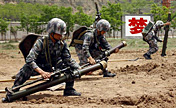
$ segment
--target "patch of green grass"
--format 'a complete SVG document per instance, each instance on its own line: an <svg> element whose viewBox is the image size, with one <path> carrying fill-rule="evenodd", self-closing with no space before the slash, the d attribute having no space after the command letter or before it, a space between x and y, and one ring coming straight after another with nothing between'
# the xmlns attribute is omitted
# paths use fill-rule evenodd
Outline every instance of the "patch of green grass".
<svg viewBox="0 0 176 108"><path fill-rule="evenodd" d="M1 49L4 50L10 50L18 48L16 46L9 43L3 43L5 44L1 44Z"/></svg>
<svg viewBox="0 0 176 108"><path fill-rule="evenodd" d="M107 38L107 40L110 44L113 48L114 47L121 43L122 41L126 41L127 45L124 49L138 49L149 48L148 44L144 41L141 39L121 39ZM167 42L167 48L170 49L176 49L176 38L169 38ZM161 48L163 45L163 43L158 42L158 46Z"/></svg>

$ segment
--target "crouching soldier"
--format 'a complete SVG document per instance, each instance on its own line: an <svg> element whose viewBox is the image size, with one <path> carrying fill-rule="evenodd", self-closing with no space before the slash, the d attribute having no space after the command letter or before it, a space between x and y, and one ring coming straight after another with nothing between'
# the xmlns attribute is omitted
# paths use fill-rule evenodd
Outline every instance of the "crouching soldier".
<svg viewBox="0 0 176 108"><path fill-rule="evenodd" d="M34 45L31 49L25 60L26 60L26 64L22 67L16 77L14 84L12 88L14 88L17 86L21 85L32 76L41 74L42 77L46 79L51 77L51 73L53 72L53 67L56 69L62 69L62 67L66 66L70 66L71 68L76 69L80 68L80 66L72 59L68 48L66 42L62 39L66 29L66 25L64 21L58 18L54 18L50 20L47 26L47 32L49 33L48 36L44 36L40 38L36 41ZM73 88L74 84L74 80L66 82L66 86L64 92L64 96L80 96L81 94L79 93Z"/></svg>
<svg viewBox="0 0 176 108"><path fill-rule="evenodd" d="M151 56L151 54L153 54L157 52L158 51L158 47L157 42L163 42L157 35L158 32L161 28L162 27L166 25L170 25L170 22L164 23L162 23L164 22L160 20L158 21L154 24L154 23L150 21L148 25L144 28L142 32L143 38L143 40L149 44L149 50L143 55L145 59L152 59Z"/></svg>
<svg viewBox="0 0 176 108"><path fill-rule="evenodd" d="M98 21L96 25L96 28L92 30L82 30L83 32L80 33L76 39L73 38L71 43L70 45L75 47L76 52L80 62L79 65L83 65L87 63L94 64L97 62L95 61L100 55L104 53L104 51L108 50L112 48L108 42L107 41L104 35L110 28L110 24L107 20L103 19L102 19ZM113 73L111 73L106 69L105 69L101 71L103 71L103 77L113 77L117 75ZM115 52L116 53L120 50L116 49ZM81 31L81 28L76 31ZM77 36L76 32L72 35L76 34ZM82 29L84 29L83 27Z"/></svg>

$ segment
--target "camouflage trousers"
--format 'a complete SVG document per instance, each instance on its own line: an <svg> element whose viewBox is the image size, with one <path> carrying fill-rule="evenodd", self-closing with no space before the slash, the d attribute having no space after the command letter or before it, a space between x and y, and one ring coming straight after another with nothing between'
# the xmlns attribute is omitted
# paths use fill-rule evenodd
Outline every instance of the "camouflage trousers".
<svg viewBox="0 0 176 108"><path fill-rule="evenodd" d="M79 59L80 63L78 64L81 66L87 63L88 63L87 57L85 56L81 46L80 45L80 49L79 46L78 46L74 48L76 49L75 50ZM101 51L99 51L95 49L90 49L90 53L93 58L96 59L98 57L100 57L98 56L104 53Z"/></svg>
<svg viewBox="0 0 176 108"><path fill-rule="evenodd" d="M149 49L146 54L150 55L158 51L159 47L158 49L157 40L156 39L152 39L152 40L146 42L149 44Z"/></svg>
<svg viewBox="0 0 176 108"><path fill-rule="evenodd" d="M86 56L85 56L83 52L82 47L78 47L80 46L76 47L75 46L75 50L79 59L80 63L78 64L81 66L85 64L89 63ZM99 51L95 49L90 49L90 53L93 58L96 59L102 54L104 53L101 51ZM104 73L109 71L106 69L108 68L102 70Z"/></svg>
<svg viewBox="0 0 176 108"><path fill-rule="evenodd" d="M13 84L12 88L23 84L25 82L32 76L40 75L39 74L39 73L35 71L27 64L25 64L20 70L16 76L16 78L14 82L14 86ZM67 82L66 83L66 87L64 88L68 89L66 88L70 89L68 88L73 88L74 84L74 80L72 80Z"/></svg>

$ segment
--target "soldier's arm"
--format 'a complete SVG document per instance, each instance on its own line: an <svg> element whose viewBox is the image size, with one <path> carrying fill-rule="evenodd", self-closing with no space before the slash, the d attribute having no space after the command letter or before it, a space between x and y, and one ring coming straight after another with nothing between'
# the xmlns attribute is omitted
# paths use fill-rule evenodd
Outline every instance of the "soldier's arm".
<svg viewBox="0 0 176 108"><path fill-rule="evenodd" d="M172 24L170 22L166 22L165 24L164 22L164 26Z"/></svg>
<svg viewBox="0 0 176 108"><path fill-rule="evenodd" d="M43 48L43 42L41 37L40 39L38 39L30 51L27 57L26 58L26 63L30 65L33 69L38 68L38 66L35 61L36 61L37 58L39 54Z"/></svg>
<svg viewBox="0 0 176 108"><path fill-rule="evenodd" d="M104 36L100 36L100 41L102 48L108 50L112 48L113 47L109 44Z"/></svg>
<svg viewBox="0 0 176 108"><path fill-rule="evenodd" d="M155 36L155 39L159 42L164 42L157 36Z"/></svg>
<svg viewBox="0 0 176 108"><path fill-rule="evenodd" d="M37 58L41 51L42 51L43 47L43 41L41 37L40 39L38 39L30 51L27 57L26 58L26 63L30 65L30 67L40 74L44 79L45 77L45 79L50 77L51 75L51 73L43 71L39 66L38 68L38 66L35 61L36 61Z"/></svg>
<svg viewBox="0 0 176 108"><path fill-rule="evenodd" d="M89 47L91 43L91 41L93 37L92 35L91 37L92 33L88 33L90 32L87 33L84 35L83 44L82 46L83 52L85 56L91 64L95 64L96 63L94 59L92 57L89 51Z"/></svg>
<svg viewBox="0 0 176 108"><path fill-rule="evenodd" d="M44 79L49 78L50 78L51 74L51 73L43 71L41 68L37 67L38 68L33 69L40 74Z"/></svg>
<svg viewBox="0 0 176 108"><path fill-rule="evenodd" d="M91 43L92 37L91 36L92 34L88 32L88 33L85 34L83 39L83 43L82 47L84 55L85 55L88 59L91 55L89 51L89 47Z"/></svg>
<svg viewBox="0 0 176 108"><path fill-rule="evenodd" d="M159 37L155 35L155 39L160 42L163 42ZM167 22L162 25L161 26L161 27L172 24L169 22Z"/></svg>
<svg viewBox="0 0 176 108"><path fill-rule="evenodd" d="M77 64L75 60L71 58L71 55L66 43L64 41L64 45L62 50L61 57L64 63L72 68L77 69L82 68L78 65L80 64Z"/></svg>
<svg viewBox="0 0 176 108"><path fill-rule="evenodd" d="M153 38L155 38L158 42L162 42L162 41L157 35L158 30L156 30L152 33L154 34L151 34Z"/></svg>

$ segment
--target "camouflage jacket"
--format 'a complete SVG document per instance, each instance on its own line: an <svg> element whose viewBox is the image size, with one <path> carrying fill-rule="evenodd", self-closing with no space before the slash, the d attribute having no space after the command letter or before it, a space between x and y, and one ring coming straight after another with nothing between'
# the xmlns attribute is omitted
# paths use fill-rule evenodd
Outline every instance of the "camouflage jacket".
<svg viewBox="0 0 176 108"><path fill-rule="evenodd" d="M67 43L66 45L65 41L58 41L55 43L54 44L50 38L47 39L49 40L48 43L51 60L51 64L46 60L46 54L45 49L43 43L44 45L44 37L40 38L39 38L34 45L30 51L27 57L26 58L26 63L33 69L37 68L38 67L39 67L45 71L49 71L47 72L53 71L51 70L51 66L52 64L52 67L57 68L61 66L57 66L61 63L63 63L66 65L74 68L78 68L79 66L72 58L71 60L71 56L68 48L67 47ZM62 65L64 64L60 64Z"/></svg>
<svg viewBox="0 0 176 108"><path fill-rule="evenodd" d="M94 49L102 51L104 50L108 50L112 48L108 42L107 41L104 35L98 35L96 30L93 30L95 31L85 33L81 38L81 40L83 40L82 49L79 50L83 50L84 55L85 55L87 58L91 56L90 51L92 51Z"/></svg>
<svg viewBox="0 0 176 108"><path fill-rule="evenodd" d="M158 42L162 42L162 40L157 36L157 32L159 31L155 30L150 32L144 37L144 41L149 42L150 40L154 40L155 38Z"/></svg>

